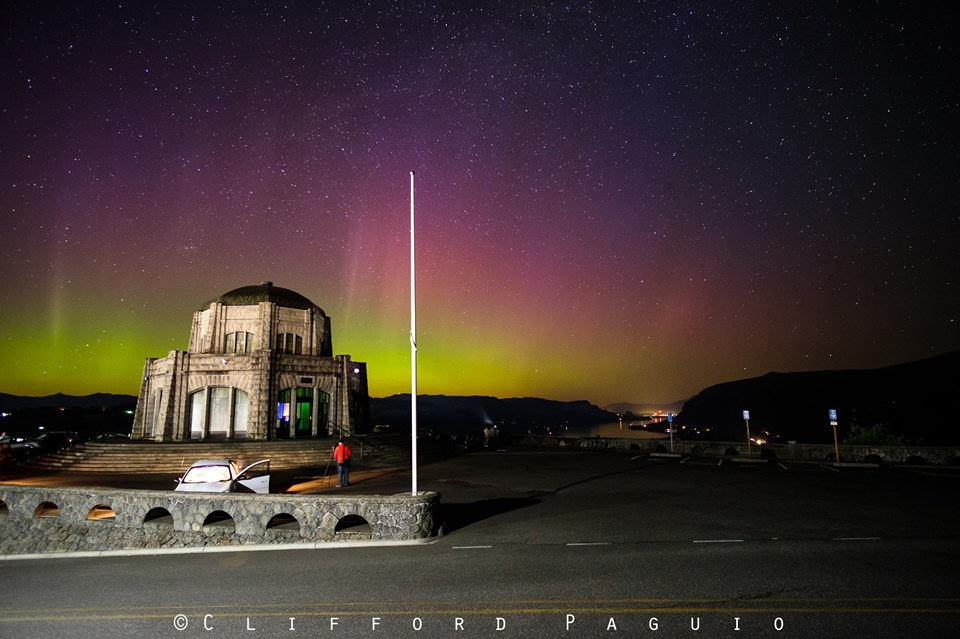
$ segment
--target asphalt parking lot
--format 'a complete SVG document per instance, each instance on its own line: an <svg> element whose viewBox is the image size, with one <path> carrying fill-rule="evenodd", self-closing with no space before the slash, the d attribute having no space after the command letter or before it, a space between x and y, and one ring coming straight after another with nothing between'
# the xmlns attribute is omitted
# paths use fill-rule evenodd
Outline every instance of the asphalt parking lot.
<svg viewBox="0 0 960 639"><path fill-rule="evenodd" d="M839 466L822 463L760 462L723 458L663 456L614 451L519 449L489 449L438 461L418 468L417 490L440 493L444 532L489 541L501 538L550 539L594 542L735 539L807 539L960 536L960 514L951 505L960 484L960 468L931 466L913 467ZM337 489L333 468L304 468L274 473L270 492L358 495L413 492L410 467L370 468L359 465L351 472L351 486ZM135 475L62 473L7 478L11 482L43 485L88 486L173 490L176 474Z"/></svg>

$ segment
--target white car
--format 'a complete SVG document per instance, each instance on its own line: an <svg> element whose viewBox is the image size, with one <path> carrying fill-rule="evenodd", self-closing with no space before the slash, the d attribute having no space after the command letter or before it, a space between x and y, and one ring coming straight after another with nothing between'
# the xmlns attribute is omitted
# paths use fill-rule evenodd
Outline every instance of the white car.
<svg viewBox="0 0 960 639"><path fill-rule="evenodd" d="M223 459L204 459L193 463L183 476L177 480L175 491L186 492L240 492L269 493L270 476L269 471L269 459L258 461L241 470L234 461Z"/></svg>

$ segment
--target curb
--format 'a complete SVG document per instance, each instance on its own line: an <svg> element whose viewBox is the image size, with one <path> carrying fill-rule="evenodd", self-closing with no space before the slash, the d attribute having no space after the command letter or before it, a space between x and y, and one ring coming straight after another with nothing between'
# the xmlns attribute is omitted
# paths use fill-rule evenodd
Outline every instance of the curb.
<svg viewBox="0 0 960 639"><path fill-rule="evenodd" d="M216 553L303 550L311 550L428 545L436 543L436 536L417 540L356 541L342 541L278 544L254 544L240 545L137 549L93 551L83 551L0 555L0 562L10 561L46 559L120 557L174 555L206 553Z"/></svg>

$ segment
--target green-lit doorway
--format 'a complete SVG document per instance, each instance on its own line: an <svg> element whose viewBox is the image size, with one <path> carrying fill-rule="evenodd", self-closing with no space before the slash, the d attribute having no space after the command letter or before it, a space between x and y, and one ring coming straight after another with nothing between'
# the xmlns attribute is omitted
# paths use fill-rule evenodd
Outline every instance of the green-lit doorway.
<svg viewBox="0 0 960 639"><path fill-rule="evenodd" d="M329 417L329 394L319 389L304 387L298 387L294 389L283 389L278 395L277 426L277 438L307 438L327 435L327 425Z"/></svg>

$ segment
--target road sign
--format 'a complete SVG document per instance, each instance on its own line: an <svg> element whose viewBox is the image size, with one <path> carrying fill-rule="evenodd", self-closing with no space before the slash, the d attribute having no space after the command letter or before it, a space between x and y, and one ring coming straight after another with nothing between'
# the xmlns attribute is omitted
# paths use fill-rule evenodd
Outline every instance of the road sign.
<svg viewBox="0 0 960 639"><path fill-rule="evenodd" d="M749 420L750 418L750 414L749 410L744 410L743 413L743 419L745 420Z"/></svg>
<svg viewBox="0 0 960 639"><path fill-rule="evenodd" d="M673 419L673 414L672 412L668 412L667 419L668 419L668 423L672 423Z"/></svg>

